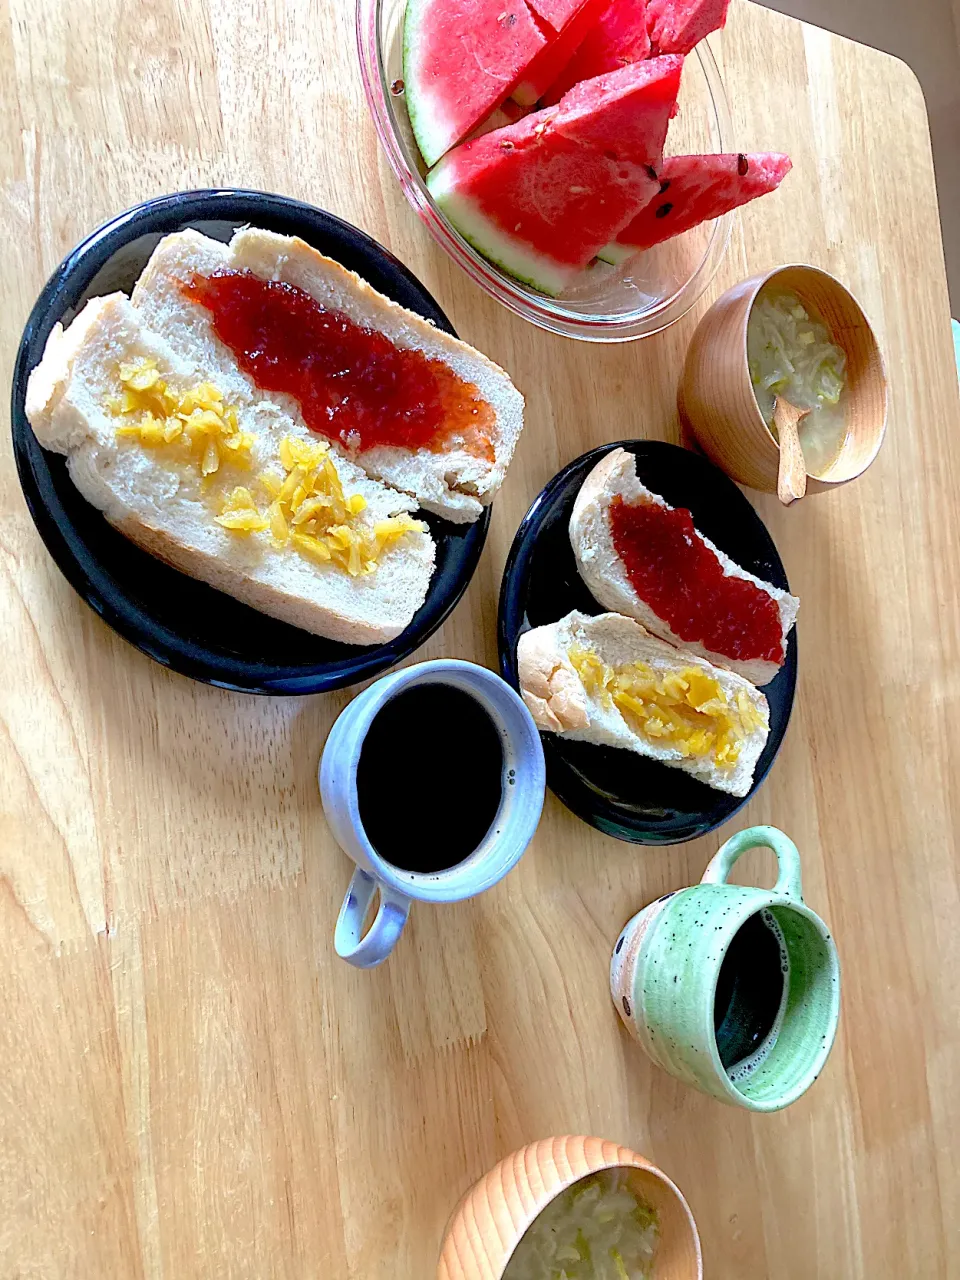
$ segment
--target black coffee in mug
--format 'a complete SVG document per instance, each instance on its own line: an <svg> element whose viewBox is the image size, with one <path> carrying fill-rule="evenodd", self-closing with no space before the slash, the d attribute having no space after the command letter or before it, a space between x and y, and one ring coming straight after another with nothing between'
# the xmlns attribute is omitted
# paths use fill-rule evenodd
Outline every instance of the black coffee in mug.
<svg viewBox="0 0 960 1280"><path fill-rule="evenodd" d="M714 1023L717 1046L722 1066L735 1076L738 1064L745 1066L763 1050L772 1048L781 1018L789 967L786 948L780 929L768 911L762 911L747 919L735 935L723 959L719 973L714 1006Z"/></svg>
<svg viewBox="0 0 960 1280"><path fill-rule="evenodd" d="M451 684L425 683L411 686L388 700L374 718L364 739L357 769L358 812L367 838L381 857L401 870L428 874L446 870L466 860L482 842L498 813L502 796L503 749L500 732L485 708L470 694Z"/></svg>

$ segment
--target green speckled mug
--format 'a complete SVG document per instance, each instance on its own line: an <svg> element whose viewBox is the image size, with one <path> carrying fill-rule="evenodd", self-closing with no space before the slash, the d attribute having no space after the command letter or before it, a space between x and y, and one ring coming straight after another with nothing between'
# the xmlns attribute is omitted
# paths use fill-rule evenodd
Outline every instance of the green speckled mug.
<svg viewBox="0 0 960 1280"><path fill-rule="evenodd" d="M800 857L794 843L775 827L761 826L741 831L725 843L710 863L700 884L662 897L632 918L621 931L611 961L611 995L622 1020L653 1061L678 1079L728 1104L763 1112L780 1110L798 1099L818 1077L831 1050L839 1019L840 978L837 950L825 923L802 902ZM779 875L773 890L727 884L728 874L740 855L757 846L769 847L777 857Z"/></svg>

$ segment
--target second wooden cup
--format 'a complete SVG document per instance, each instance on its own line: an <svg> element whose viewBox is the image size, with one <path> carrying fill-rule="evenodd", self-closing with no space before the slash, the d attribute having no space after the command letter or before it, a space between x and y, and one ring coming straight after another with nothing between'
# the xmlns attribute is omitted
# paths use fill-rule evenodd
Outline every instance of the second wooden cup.
<svg viewBox="0 0 960 1280"><path fill-rule="evenodd" d="M597 1138L566 1136L533 1142L502 1160L465 1194L449 1222L442 1247L436 1280L501 1280L516 1247L535 1218L562 1192L590 1174L612 1169L624 1170L632 1190L655 1211L659 1220L659 1242L650 1274L652 1280L703 1280L699 1235L689 1207L678 1188L662 1171L631 1150Z"/></svg>

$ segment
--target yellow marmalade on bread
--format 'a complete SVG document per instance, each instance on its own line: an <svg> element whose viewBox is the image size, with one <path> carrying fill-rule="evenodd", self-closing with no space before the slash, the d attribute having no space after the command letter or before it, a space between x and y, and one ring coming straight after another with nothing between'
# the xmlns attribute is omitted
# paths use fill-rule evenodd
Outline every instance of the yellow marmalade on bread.
<svg viewBox="0 0 960 1280"><path fill-rule="evenodd" d="M116 416L137 414L137 421L117 427L117 437L134 439L146 447L175 446L181 456L198 464L204 478L216 473L225 458L241 466L249 466L253 435L240 430L235 407L225 404L220 390L213 383L205 382L186 392L175 391L160 375L154 360L143 359L132 363L122 363L118 366L122 393L107 400L107 407Z"/></svg>
<svg viewBox="0 0 960 1280"><path fill-rule="evenodd" d="M267 469L256 476L267 502L262 512L248 486L234 486L223 498L217 523L239 536L268 531L274 548L289 546L314 562L335 564L353 576L374 571L383 550L409 532L426 531L426 525L402 515L373 523L356 519L368 505L361 494L346 495L327 444L288 436L280 443L280 470ZM122 394L109 400L108 407L116 416L137 414L138 418L117 428L117 437L133 439L148 448L173 446L182 461L194 461L204 479L212 480L224 461L249 468L254 435L240 430L235 407L226 404L219 389L209 381L181 394L160 377L155 361L146 359L119 367Z"/></svg>
<svg viewBox="0 0 960 1280"><path fill-rule="evenodd" d="M306 557L320 563L333 562L353 576L374 571L383 550L410 532L425 532L426 524L401 515L372 523L356 519L368 505L361 494L345 495L336 467L325 442L312 443L289 435L280 444L280 461L285 475L269 470L259 473L258 483L272 501L262 516L247 489L237 488L227 498L217 522L237 531L269 530L273 544L278 547L289 544Z"/></svg>
<svg viewBox="0 0 960 1280"><path fill-rule="evenodd" d="M741 688L732 703L718 681L699 667L690 666L668 671L657 670L643 661L612 667L590 651L574 646L568 656L589 695L598 697L604 706L616 705L631 728L649 740L676 749L686 758L711 758L717 766L732 767L737 763L743 741L765 723L761 713Z"/></svg>

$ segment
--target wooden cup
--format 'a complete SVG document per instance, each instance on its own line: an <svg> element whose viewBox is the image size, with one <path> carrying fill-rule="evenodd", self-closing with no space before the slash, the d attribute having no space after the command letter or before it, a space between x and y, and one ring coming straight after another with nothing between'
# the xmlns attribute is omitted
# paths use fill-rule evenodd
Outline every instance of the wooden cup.
<svg viewBox="0 0 960 1280"><path fill-rule="evenodd" d="M698 1232L689 1207L677 1187L661 1171L638 1154L611 1142L585 1137L559 1137L532 1143L502 1160L466 1193L454 1212L444 1238L437 1275L439 1280L500 1280L511 1255L530 1223L560 1192L589 1174L607 1168L628 1169L631 1189L657 1212L661 1235L651 1275L657 1280L702 1280L702 1261Z"/></svg>
<svg viewBox="0 0 960 1280"><path fill-rule="evenodd" d="M887 385L880 348L859 303L838 280L816 267L791 264L748 279L726 292L703 317L689 346L678 393L678 407L682 424L689 429L709 458L736 481L765 492L776 493L780 451L759 410L750 377L747 354L747 327L751 309L761 289L773 280L784 291L791 292L829 328L833 339L847 355L845 404L848 435L837 458L820 477L808 476L807 493L825 492L862 474L875 458L885 435L887 412Z"/></svg>

